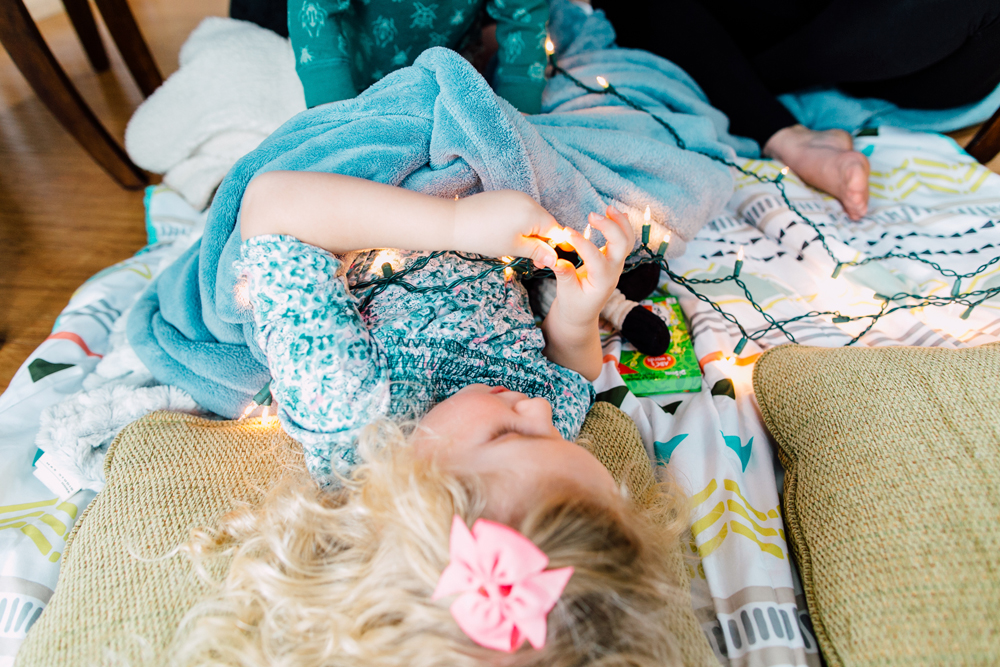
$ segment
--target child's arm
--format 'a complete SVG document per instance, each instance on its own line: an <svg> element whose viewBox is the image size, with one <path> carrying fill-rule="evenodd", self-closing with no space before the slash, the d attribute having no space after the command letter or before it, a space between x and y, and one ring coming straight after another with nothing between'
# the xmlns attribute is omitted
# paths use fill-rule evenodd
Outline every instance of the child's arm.
<svg viewBox="0 0 1000 667"><path fill-rule="evenodd" d="M602 365L602 353L598 329L599 314L616 285L626 258L634 243L634 232L626 216L610 206L606 210L607 218L591 213L589 223L600 230L608 241L607 246L600 250L576 231L570 230L570 242L583 261L583 266L578 269L566 260L558 260L554 269L557 281L557 295L542 325L546 340L545 356L553 362L578 372L590 381L594 381L600 374Z"/></svg>
<svg viewBox="0 0 1000 667"><path fill-rule="evenodd" d="M265 352L272 378L271 387L284 429L303 445L307 465L315 477L324 478L333 471L344 473L353 459L355 440L362 427L388 412L391 380L389 362L377 341L372 337L344 282L336 277L341 262L320 248L287 238L255 237L242 244L240 263L252 309L257 344Z"/></svg>
<svg viewBox="0 0 1000 667"><path fill-rule="evenodd" d="M253 178L244 195L240 215L241 232L243 240L265 234L285 234L334 253L384 247L420 251L454 250L492 256L530 257L538 266L554 266L556 253L543 239L548 238L560 227L553 217L528 195L513 191L493 191L480 193L460 200L444 199L353 177L327 173L274 171Z"/></svg>

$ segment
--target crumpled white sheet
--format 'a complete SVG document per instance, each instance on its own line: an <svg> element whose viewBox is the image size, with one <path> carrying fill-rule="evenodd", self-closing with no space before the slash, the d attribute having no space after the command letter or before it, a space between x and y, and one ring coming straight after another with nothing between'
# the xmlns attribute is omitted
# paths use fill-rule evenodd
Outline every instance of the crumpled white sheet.
<svg viewBox="0 0 1000 667"><path fill-rule="evenodd" d="M207 207L217 187L235 162L253 149L284 122L306 108L303 89L295 70L293 52L289 41L273 32L249 22L209 16L193 31L181 49L179 57L180 68L137 109L126 128L125 149L134 162L148 171L164 175L164 183L181 194L191 205L200 210Z"/></svg>
<svg viewBox="0 0 1000 667"><path fill-rule="evenodd" d="M92 391L79 393L42 411L36 445L49 455L51 464L85 482L83 488L99 491L105 486L103 467L108 446L126 425L154 411L165 410L201 414L206 414L185 391L173 386L161 385L145 387L113 384Z"/></svg>
<svg viewBox="0 0 1000 667"><path fill-rule="evenodd" d="M207 414L188 393L177 387L159 384L128 343L125 331L130 307L115 322L109 337L110 350L83 380L83 391L42 411L35 444L48 455L49 463L70 476L84 482L83 487L98 492L103 489L105 482L103 471L105 454L109 445L125 426L153 411L168 410L202 415Z"/></svg>

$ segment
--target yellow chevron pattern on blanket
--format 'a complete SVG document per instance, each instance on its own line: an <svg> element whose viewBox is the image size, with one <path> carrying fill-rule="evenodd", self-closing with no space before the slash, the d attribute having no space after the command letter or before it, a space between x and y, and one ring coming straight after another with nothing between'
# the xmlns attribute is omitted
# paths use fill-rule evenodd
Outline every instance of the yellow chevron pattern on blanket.
<svg viewBox="0 0 1000 667"><path fill-rule="evenodd" d="M888 169L870 171L870 197L891 202L903 202L916 192L927 191L952 195L974 195L991 175L991 170L975 162L948 162L912 156L904 158L895 166ZM779 170L773 162L753 159L736 160L745 171L773 178ZM735 191L759 183L753 178L745 174L736 174ZM804 187L808 187L792 173L785 178L790 182L796 182ZM830 199L830 195L814 190L815 195L822 199Z"/></svg>
<svg viewBox="0 0 1000 667"><path fill-rule="evenodd" d="M725 514L725 508L722 502L719 502L710 512L700 519L694 522L691 527L692 536L696 538L704 531L709 528Z"/></svg>
<svg viewBox="0 0 1000 667"><path fill-rule="evenodd" d="M870 195L874 198L895 202L903 202L911 195L923 189L953 195L974 194L990 176L991 171L983 166L975 163L953 162L944 162L914 157L903 159L900 164L886 171L871 171L870 176Z"/></svg>
<svg viewBox="0 0 1000 667"><path fill-rule="evenodd" d="M748 528L741 523L733 520L730 524L733 528L733 532L748 538L757 544L761 550L774 556L780 559L784 559L783 551L776 545L759 540L751 529Z"/></svg>
<svg viewBox="0 0 1000 667"><path fill-rule="evenodd" d="M764 512L757 509L746 499L736 481L729 479L722 479L722 488L730 497L716 501L709 511L694 520L691 526L692 548L704 559L722 545L730 534L736 534L749 539L757 545L761 551L780 559L785 559L786 543L784 529L779 526L762 525L769 521L777 521L780 525L780 515L777 507ZM692 513L697 516L699 507L707 503L720 487L718 480L712 479L705 488L692 496ZM721 522L721 527L709 537L709 530ZM762 538L780 539L780 545Z"/></svg>
<svg viewBox="0 0 1000 667"><path fill-rule="evenodd" d="M59 502L58 497L52 499L28 503L0 506L0 531L8 529L16 529L28 537L42 555L47 556L50 562L57 562L62 553L53 550L52 543L35 523L37 521L53 531L60 539L68 533L68 526L63 520L46 510L50 508L64 513L70 516L71 520L75 520L77 515L77 507L70 502Z"/></svg>

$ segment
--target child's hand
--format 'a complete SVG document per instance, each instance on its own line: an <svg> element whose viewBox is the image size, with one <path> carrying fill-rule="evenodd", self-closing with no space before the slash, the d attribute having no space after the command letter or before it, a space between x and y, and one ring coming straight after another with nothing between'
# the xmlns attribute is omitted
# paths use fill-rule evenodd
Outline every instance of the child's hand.
<svg viewBox="0 0 1000 667"><path fill-rule="evenodd" d="M583 265L577 269L568 260L561 259L555 264L554 271L557 282L557 297L559 318L567 325L584 327L596 322L600 313L617 284L626 258L634 245L634 233L628 217L609 205L605 217L591 212L588 221L591 226L601 231L607 240L607 245L601 250L575 230L570 230L570 243L583 261Z"/></svg>
<svg viewBox="0 0 1000 667"><path fill-rule="evenodd" d="M484 192L459 200L456 204L453 232L452 249L495 257L509 256L531 258L536 267L554 268L557 257L555 250L545 241L557 230L561 228L555 219L530 196L522 192L506 190Z"/></svg>
<svg viewBox="0 0 1000 667"><path fill-rule="evenodd" d="M551 361L578 372L592 382L600 375L602 364L602 353L598 329L598 317L610 295L616 287L624 262L634 243L633 231L627 217L609 205L605 217L592 213L588 222L603 233L608 244L600 250L580 233L570 229L569 241L583 261L583 265L578 269L566 260L558 260L554 267L557 284L557 295L548 314L541 325L547 343L544 353Z"/></svg>

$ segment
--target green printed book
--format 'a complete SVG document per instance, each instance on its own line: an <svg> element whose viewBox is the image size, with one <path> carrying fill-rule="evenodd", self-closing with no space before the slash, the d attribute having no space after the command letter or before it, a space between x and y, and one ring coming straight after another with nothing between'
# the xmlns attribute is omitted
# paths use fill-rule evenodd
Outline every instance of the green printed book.
<svg viewBox="0 0 1000 667"><path fill-rule="evenodd" d="M637 351L627 341L623 340L618 369L629 390L636 396L644 396L656 394L701 391L702 376L684 315L674 296L654 296L639 303L662 318L669 325L671 336L670 346L665 354L653 357L647 356Z"/></svg>

